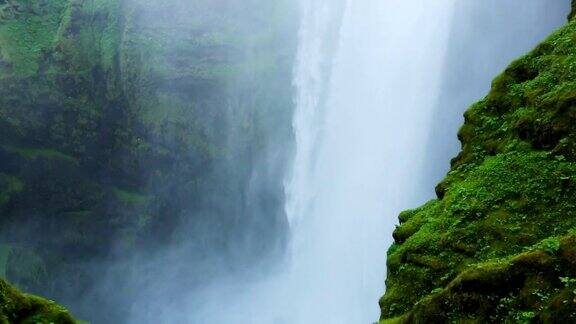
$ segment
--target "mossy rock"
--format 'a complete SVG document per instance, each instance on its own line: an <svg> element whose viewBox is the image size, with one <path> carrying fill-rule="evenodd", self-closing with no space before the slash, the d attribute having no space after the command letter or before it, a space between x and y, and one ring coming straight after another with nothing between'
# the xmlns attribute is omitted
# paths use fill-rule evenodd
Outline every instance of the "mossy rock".
<svg viewBox="0 0 576 324"><path fill-rule="evenodd" d="M0 278L0 324L7 324L17 323L26 324L79 324L80 322L75 321L68 311L64 308L51 301L47 300L31 295L21 293Z"/></svg>
<svg viewBox="0 0 576 324"><path fill-rule="evenodd" d="M463 151L452 161L452 170L437 188L438 198L419 208L402 214L399 226L394 233L395 243L388 252L387 292L380 301L383 323L535 323L576 322L575 257L576 238L573 233L576 222L576 22L572 20L528 54L512 63L493 83L490 93L466 112L464 125L459 133Z"/></svg>
<svg viewBox="0 0 576 324"><path fill-rule="evenodd" d="M447 285L434 291L420 301L407 313L394 319L385 320L381 323L491 323L495 322L518 323L551 323L559 318L571 323L576 319L576 270L573 257L576 250L576 236L569 235L558 240L558 246L555 252L544 251L537 247L533 250L507 258L488 261L471 266L460 274Z"/></svg>

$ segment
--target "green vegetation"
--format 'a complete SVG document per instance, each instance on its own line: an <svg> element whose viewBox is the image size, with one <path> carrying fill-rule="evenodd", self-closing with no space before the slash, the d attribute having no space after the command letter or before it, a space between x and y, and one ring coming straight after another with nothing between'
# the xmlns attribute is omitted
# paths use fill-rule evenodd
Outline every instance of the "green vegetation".
<svg viewBox="0 0 576 324"><path fill-rule="evenodd" d="M107 295L98 296L99 304L108 305L107 312L84 307L83 295L105 269L95 269L94 264L110 264L131 259L138 249L160 249L175 239L173 234L184 220L203 234L190 233L186 238L194 246L239 249L226 240L245 236L242 228L254 225L236 221L252 215L242 203L255 164L262 160L270 144L290 137L289 118L292 106L291 69L294 47L287 25L296 21L290 12L291 2L259 0L227 3L204 0L194 1L183 8L169 1L69 0L0 0L0 201L0 246L11 246L10 253L0 248L0 272L20 289L52 298L96 322L122 322L128 310L111 303ZM273 188L267 188L266 208L275 209L269 213L280 217L282 188L280 178ZM280 239L280 221L271 217L267 232L271 241ZM206 265L196 264L188 271L191 280L212 272ZM205 260L204 248L190 252L200 260ZM266 247L250 247L262 254Z"/></svg>
<svg viewBox="0 0 576 324"><path fill-rule="evenodd" d="M550 323L562 321L569 323L576 321L576 296L572 279L576 273L576 159L576 20L571 22L551 36L530 53L511 64L502 75L496 78L487 97L470 108L465 115L465 123L459 134L463 150L452 162L452 169L437 189L438 198L417 209L402 213L399 226L394 233L395 243L388 252L387 292L381 299L382 323Z"/></svg>
<svg viewBox="0 0 576 324"><path fill-rule="evenodd" d="M82 323L73 319L67 310L51 301L46 300L35 296L21 293L9 285L2 279L0 279L0 324L20 323L25 324L78 324Z"/></svg>
<svg viewBox="0 0 576 324"><path fill-rule="evenodd" d="M7 1L0 5L0 55L4 61L10 62L9 68L0 68L0 78L5 75L32 76L39 72L42 56L48 51L53 50L56 45L58 31L69 2L68 0L39 0L37 1Z"/></svg>

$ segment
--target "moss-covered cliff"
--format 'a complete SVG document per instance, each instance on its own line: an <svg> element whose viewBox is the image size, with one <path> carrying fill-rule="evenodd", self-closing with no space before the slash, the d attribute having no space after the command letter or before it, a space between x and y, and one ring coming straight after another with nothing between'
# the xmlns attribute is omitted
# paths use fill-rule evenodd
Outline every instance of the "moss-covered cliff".
<svg viewBox="0 0 576 324"><path fill-rule="evenodd" d="M445 180L437 187L438 198L417 209L401 213L399 226L394 233L395 243L388 252L387 292L380 301L383 323L571 323L576 322L576 126L576 21L572 21L551 36L530 53L511 64L502 75L496 78L487 97L470 108L465 115L465 123L459 133L463 151L452 161L452 168Z"/></svg>
<svg viewBox="0 0 576 324"><path fill-rule="evenodd" d="M197 1L183 7L182 1L82 0L0 0L0 274L19 288L60 301L86 319L98 317L99 322L124 322L120 313L129 311L118 299L129 279L130 258L143 253L149 260L171 244L187 245L185 277L180 279L182 287L207 280L221 269L234 269L236 250L255 260L282 244L282 186L283 152L270 159L276 140L290 141L290 124L281 122L291 115L291 65L295 45L289 33L294 18L286 8L287 1ZM92 293L101 287L102 276L114 276L115 301L105 291L95 298ZM271 177L255 186L254 169ZM109 270L120 261L125 263L111 275ZM258 221L259 213L273 216ZM206 259L217 258L224 266ZM94 303L108 311L99 312Z"/></svg>

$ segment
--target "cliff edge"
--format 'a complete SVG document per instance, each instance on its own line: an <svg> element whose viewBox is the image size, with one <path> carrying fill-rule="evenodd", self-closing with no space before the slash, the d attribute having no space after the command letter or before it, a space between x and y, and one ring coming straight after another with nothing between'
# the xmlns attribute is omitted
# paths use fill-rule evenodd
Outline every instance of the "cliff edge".
<svg viewBox="0 0 576 324"><path fill-rule="evenodd" d="M489 95L465 112L465 123L459 133L463 151L452 161L451 171L437 188L438 198L417 209L400 214L400 224L394 233L395 243L388 252L387 292L380 300L382 314L380 323L488 323L539 323L576 322L576 21L572 20L525 56L512 63L493 83Z"/></svg>

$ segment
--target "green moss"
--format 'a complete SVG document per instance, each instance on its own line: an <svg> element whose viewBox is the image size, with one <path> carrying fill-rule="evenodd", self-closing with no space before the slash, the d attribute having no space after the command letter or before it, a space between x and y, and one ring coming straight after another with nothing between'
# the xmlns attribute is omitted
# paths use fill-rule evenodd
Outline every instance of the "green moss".
<svg viewBox="0 0 576 324"><path fill-rule="evenodd" d="M491 91L486 98L472 106L465 114L465 124L459 133L463 151L452 162L452 169L437 189L439 198L418 209L400 215L400 225L394 233L395 242L388 254L387 292L381 299L382 319L402 323L442 323L447 322L470 323L501 322L527 323L546 319L554 312L566 322L576 321L576 313L572 299L568 299L558 278L576 273L576 268L571 260L574 237L570 234L576 225L576 118L575 108L576 99L576 22L572 21L551 36L530 53L514 62L493 82Z"/></svg>
<svg viewBox="0 0 576 324"><path fill-rule="evenodd" d="M69 3L69 0L52 0L50 1L34 1L10 2L0 7L0 52L1 60L7 63L10 67L10 71L4 71L0 76L7 73L22 76L31 76L37 73L41 64L42 56L56 45L58 31Z"/></svg>
<svg viewBox="0 0 576 324"><path fill-rule="evenodd" d="M68 324L81 323L74 320L67 310L53 302L31 295L21 293L9 285L2 279L0 279L0 323L5 324L13 323L32 324L47 324L51 323L58 324Z"/></svg>

